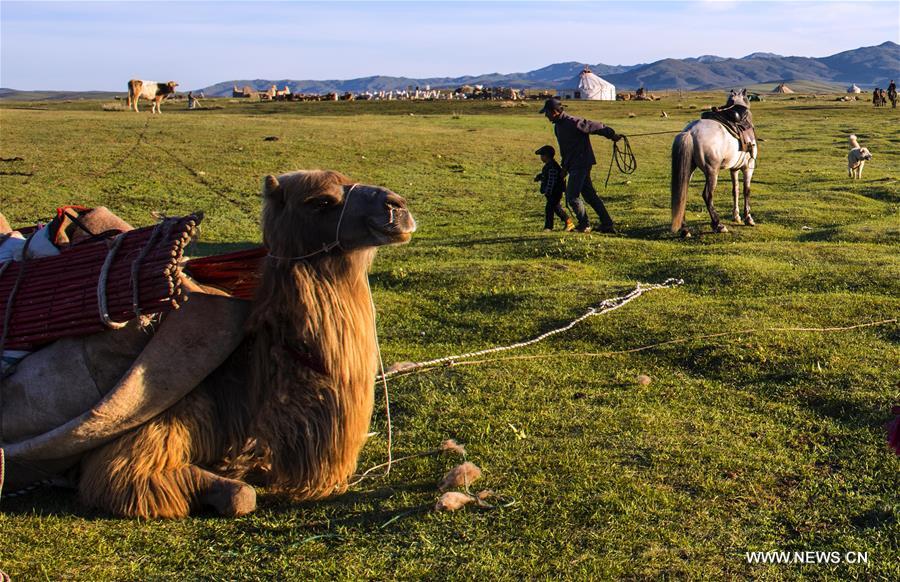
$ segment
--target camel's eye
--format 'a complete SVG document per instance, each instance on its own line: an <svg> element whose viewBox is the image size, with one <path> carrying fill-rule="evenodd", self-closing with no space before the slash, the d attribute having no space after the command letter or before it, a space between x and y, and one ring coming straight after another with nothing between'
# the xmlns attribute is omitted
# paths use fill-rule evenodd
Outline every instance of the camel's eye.
<svg viewBox="0 0 900 582"><path fill-rule="evenodd" d="M339 203L336 199L329 197L315 197L317 198L312 198L306 201L306 204L310 206L316 210L325 210L332 207L337 205Z"/></svg>

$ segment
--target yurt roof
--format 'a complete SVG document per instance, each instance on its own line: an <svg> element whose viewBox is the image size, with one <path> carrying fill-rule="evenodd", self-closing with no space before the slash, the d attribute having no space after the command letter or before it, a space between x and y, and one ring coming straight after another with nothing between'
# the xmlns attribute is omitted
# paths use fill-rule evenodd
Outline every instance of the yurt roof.
<svg viewBox="0 0 900 582"><path fill-rule="evenodd" d="M609 82L595 74L586 66L579 75L574 79L573 86L578 87L584 84L588 84L608 86L614 86Z"/></svg>

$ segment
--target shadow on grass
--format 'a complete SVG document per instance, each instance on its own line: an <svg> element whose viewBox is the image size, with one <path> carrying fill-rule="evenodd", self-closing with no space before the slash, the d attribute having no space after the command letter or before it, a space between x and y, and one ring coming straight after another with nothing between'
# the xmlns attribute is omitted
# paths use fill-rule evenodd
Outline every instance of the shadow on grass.
<svg viewBox="0 0 900 582"><path fill-rule="evenodd" d="M334 498L306 503L293 503L281 497L273 495L261 495L259 510L271 515L279 515L292 514L314 503L318 509L326 508L336 511L337 515L332 515L324 521L309 524L308 531L314 537L340 537L327 534L339 528L363 528L378 529L383 528L405 517L429 511L433 508L433 502L425 503L390 509L381 509L380 504L399 493L424 494L433 493L436 499L437 495L434 482L429 480L392 486L382 486L370 491L352 491ZM360 505L375 506L370 509L361 511L354 509ZM284 526L289 529L294 529L296 525ZM266 531L273 531L268 526Z"/></svg>
<svg viewBox="0 0 900 582"><path fill-rule="evenodd" d="M503 236L490 238L470 239L465 238L453 239L444 239L439 241L435 241L435 246L446 247L455 247L459 248L470 247L474 245L494 245L541 241L547 240L547 236L533 235L527 236Z"/></svg>
<svg viewBox="0 0 900 582"><path fill-rule="evenodd" d="M278 495L266 493L258 488L258 508L250 517L261 512L272 515L292 514L314 504L318 508L331 508L339 514L336 518L332 517L323 522L310 524L307 528L312 535L333 530L340 527L382 527L406 515L412 515L430 510L433 506L432 502L394 509L379 509L378 504L401 492L416 494L436 493L434 481L423 481L395 486L383 486L370 491L352 491L330 499L311 502L297 503ZM93 521L116 521L124 519L104 512L88 508L79 503L75 489L41 487L32 491L13 498L4 496L0 514L10 516L67 517ZM208 506L193 510L190 520L229 520L234 518L220 516ZM360 505L375 505L374 509L361 512L353 509ZM286 527L294 530L295 524Z"/></svg>
<svg viewBox="0 0 900 582"><path fill-rule="evenodd" d="M87 520L108 519L117 519L112 516L83 506L78 502L77 493L74 489L47 486L43 486L11 498L6 494L0 500L0 514L7 516L73 517Z"/></svg>
<svg viewBox="0 0 900 582"><path fill-rule="evenodd" d="M680 235L671 233L670 224L664 224L653 226L627 228L620 230L621 234L628 238L632 238L646 240L680 240Z"/></svg>
<svg viewBox="0 0 900 582"><path fill-rule="evenodd" d="M894 191L885 187L872 185L861 188L858 193L863 196L876 200L891 203L896 203L900 202L900 193Z"/></svg>
<svg viewBox="0 0 900 582"><path fill-rule="evenodd" d="M806 408L820 417L824 417L849 428L858 429L872 429L884 431L887 423L891 420L890 407L873 408L848 399L826 394L827 395L818 395L802 396L797 400L797 404Z"/></svg>
<svg viewBox="0 0 900 582"><path fill-rule="evenodd" d="M841 235L841 228L845 225L829 224L818 228L815 230L802 233L796 238L800 242L831 242Z"/></svg>
<svg viewBox="0 0 900 582"><path fill-rule="evenodd" d="M863 529L886 528L897 523L897 517L895 512L883 507L877 507L856 515L851 518L851 522L856 528Z"/></svg>

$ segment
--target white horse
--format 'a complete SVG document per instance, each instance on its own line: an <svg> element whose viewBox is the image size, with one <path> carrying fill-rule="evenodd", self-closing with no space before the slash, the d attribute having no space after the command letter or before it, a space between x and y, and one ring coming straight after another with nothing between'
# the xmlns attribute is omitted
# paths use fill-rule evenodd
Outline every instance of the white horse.
<svg viewBox="0 0 900 582"><path fill-rule="evenodd" d="M738 189L737 176L740 171L743 177L744 224L751 226L756 225L750 213L750 183L755 166L757 149L755 142L749 152L741 151L739 140L729 133L721 123L711 119L700 119L690 123L675 137L672 148L672 178L671 182L672 232L679 232L685 237L690 236L690 231L684 224L687 192L691 176L698 167L703 171L706 180L703 195L711 219L713 232L727 232L727 227L720 223L719 217L713 205L713 195L720 170L730 169L733 189L733 221L741 222L738 204ZM749 111L745 88L739 93L731 92L727 107L734 105L746 107Z"/></svg>

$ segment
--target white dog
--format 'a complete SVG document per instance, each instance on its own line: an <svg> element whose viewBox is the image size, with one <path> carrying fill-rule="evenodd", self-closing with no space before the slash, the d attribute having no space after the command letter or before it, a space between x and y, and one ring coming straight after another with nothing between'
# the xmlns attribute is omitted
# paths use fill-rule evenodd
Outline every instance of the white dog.
<svg viewBox="0 0 900 582"><path fill-rule="evenodd" d="M849 135L850 150L848 156L848 173L850 178L860 179L865 161L870 160L872 156L868 149L859 145L857 139L856 135Z"/></svg>

